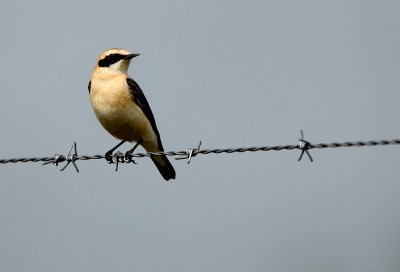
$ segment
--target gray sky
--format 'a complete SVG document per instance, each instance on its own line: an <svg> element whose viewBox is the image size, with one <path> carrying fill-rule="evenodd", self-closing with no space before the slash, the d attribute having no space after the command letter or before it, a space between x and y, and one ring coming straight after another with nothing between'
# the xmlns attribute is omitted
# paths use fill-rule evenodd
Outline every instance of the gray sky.
<svg viewBox="0 0 400 272"><path fill-rule="evenodd" d="M143 89L152 107L166 150L181 150L196 146L201 139L205 148L296 144L300 129L304 129L306 138L313 143L337 141L399 138L399 122L400 22L398 1L144 1L5 1L0 10L1 59L0 72L1 158L43 156L67 152L73 141L77 141L79 154L102 154L117 143L98 123L90 105L87 87L97 56L108 47L120 47L142 54L133 61L129 72ZM81 171L78 175L71 166L61 173L59 168L32 163L0 166L0 271L353 271L400 271L400 197L399 146L384 147L311 150L316 162L296 161L300 152L294 151L197 156L189 166L183 161L173 161L178 177L172 184L165 182L149 159L138 159L138 165L122 165L118 172L104 161L77 162ZM129 149L132 145L124 145L121 151Z"/></svg>

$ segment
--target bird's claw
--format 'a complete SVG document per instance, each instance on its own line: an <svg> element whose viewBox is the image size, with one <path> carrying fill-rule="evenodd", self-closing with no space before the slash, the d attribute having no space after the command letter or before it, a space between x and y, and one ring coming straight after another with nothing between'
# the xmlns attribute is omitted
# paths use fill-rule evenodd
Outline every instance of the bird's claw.
<svg viewBox="0 0 400 272"><path fill-rule="evenodd" d="M126 162L130 163L131 162L135 163L135 162L132 158L132 153L134 152L128 151L125 153L124 159L125 157Z"/></svg>
<svg viewBox="0 0 400 272"><path fill-rule="evenodd" d="M105 153L105 157L106 161L110 164L114 163L112 151L109 151Z"/></svg>

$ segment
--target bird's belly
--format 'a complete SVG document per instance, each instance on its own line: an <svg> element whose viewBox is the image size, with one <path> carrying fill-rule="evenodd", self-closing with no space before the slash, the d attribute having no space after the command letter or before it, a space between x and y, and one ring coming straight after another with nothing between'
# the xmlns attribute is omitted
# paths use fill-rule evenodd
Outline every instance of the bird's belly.
<svg viewBox="0 0 400 272"><path fill-rule="evenodd" d="M141 138L146 139L152 136L150 134L151 127L148 121L145 117L141 109L137 105L130 101L126 101L122 103L98 100L94 99L93 103L93 107L96 115L101 124L110 134L119 139L129 141L137 141Z"/></svg>

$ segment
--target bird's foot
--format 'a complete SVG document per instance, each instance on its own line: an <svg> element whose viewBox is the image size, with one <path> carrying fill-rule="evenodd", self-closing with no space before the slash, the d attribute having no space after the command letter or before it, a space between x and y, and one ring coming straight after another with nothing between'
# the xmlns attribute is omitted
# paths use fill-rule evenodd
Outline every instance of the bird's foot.
<svg viewBox="0 0 400 272"><path fill-rule="evenodd" d="M127 160L129 162L133 161L134 162L132 159L132 155L135 150L138 146L140 144L144 141L142 140L144 139L140 138L132 149L128 150L125 154L125 160Z"/></svg>
<svg viewBox="0 0 400 272"><path fill-rule="evenodd" d="M129 152L129 151L125 153L124 160L125 160L124 162L128 163L132 163L136 164L136 163L133 159L132 152Z"/></svg>
<svg viewBox="0 0 400 272"><path fill-rule="evenodd" d="M109 150L109 151L105 153L105 157L106 161L110 164L114 163L113 156L113 150Z"/></svg>
<svg viewBox="0 0 400 272"><path fill-rule="evenodd" d="M123 140L119 143L113 148L105 153L105 158L109 164L115 163L114 162L114 157L113 152L120 146L124 143L125 143L125 140Z"/></svg>
<svg viewBox="0 0 400 272"><path fill-rule="evenodd" d="M124 157L127 162L129 162L133 161L132 158L132 153L134 153L130 150L126 152L124 156Z"/></svg>

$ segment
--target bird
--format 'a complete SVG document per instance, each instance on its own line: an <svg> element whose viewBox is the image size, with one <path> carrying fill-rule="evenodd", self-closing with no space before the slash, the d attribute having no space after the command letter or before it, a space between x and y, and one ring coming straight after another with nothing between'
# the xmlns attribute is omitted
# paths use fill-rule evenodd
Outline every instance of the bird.
<svg viewBox="0 0 400 272"><path fill-rule="evenodd" d="M121 48L112 48L106 50L100 54L97 61L88 85L90 99L95 115L100 123L111 135L120 140L119 144L105 153L105 157L109 163L112 163L112 152L126 142L136 142L135 146L124 154L127 159L140 144L147 152L159 152L164 150L154 116L147 100L143 92L135 80L128 75L128 70L131 60L141 54L133 53ZM174 168L168 159L165 155L154 155L150 157L165 180L175 179L176 175Z"/></svg>

